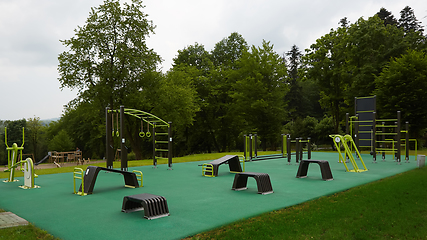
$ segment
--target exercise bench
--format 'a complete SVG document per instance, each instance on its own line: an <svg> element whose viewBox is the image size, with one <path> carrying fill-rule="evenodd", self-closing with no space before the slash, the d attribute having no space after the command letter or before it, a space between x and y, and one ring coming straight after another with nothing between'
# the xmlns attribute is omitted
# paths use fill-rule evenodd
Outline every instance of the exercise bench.
<svg viewBox="0 0 427 240"><path fill-rule="evenodd" d="M225 156L210 162L202 165L202 175L205 176L210 177L214 177L218 176L218 172L219 168L220 165L228 163L230 171L231 172L242 172L242 166L241 168L239 157L236 155L227 155Z"/></svg>
<svg viewBox="0 0 427 240"><path fill-rule="evenodd" d="M314 160L311 159L307 160L301 160L296 177L299 178L303 178L307 177L308 167L310 163L315 163L319 164L321 172L322 178L323 180L328 181L333 180L333 178L329 164L329 162L325 160Z"/></svg>
<svg viewBox="0 0 427 240"><path fill-rule="evenodd" d="M93 193L93 191L98 174L100 171L113 172L122 174L124 178L125 183L125 187L135 188L139 188L140 186L138 181L138 177L140 177L141 183L142 186L142 172L141 175L137 176L135 172L131 172L114 169L95 166L88 166L84 173L83 178L84 189L82 192L82 186L81 184L78 193L82 195L88 195Z"/></svg>
<svg viewBox="0 0 427 240"><path fill-rule="evenodd" d="M168 216L170 215L166 199L165 197L151 194L147 193L142 193L144 194L139 194L128 196L123 197L122 212L126 213L144 210L144 218L151 220L152 219Z"/></svg>
<svg viewBox="0 0 427 240"><path fill-rule="evenodd" d="M242 172L240 173L236 173L233 184L232 189L233 190L238 191L247 189L247 181L248 177L252 177L256 180L258 192L258 194L266 195L267 194L273 193L273 191L269 175L266 173L246 172Z"/></svg>

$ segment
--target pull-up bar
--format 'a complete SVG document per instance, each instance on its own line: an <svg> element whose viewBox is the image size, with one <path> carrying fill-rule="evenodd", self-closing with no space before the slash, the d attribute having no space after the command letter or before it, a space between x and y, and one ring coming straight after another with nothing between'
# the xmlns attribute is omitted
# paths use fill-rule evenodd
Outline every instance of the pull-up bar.
<svg viewBox="0 0 427 240"><path fill-rule="evenodd" d="M127 148L125 144L126 142L124 131L124 117L127 115L138 118L143 122L147 122L147 130L150 125L152 133L148 132L145 134L148 138L150 134L153 138L153 164L155 168L157 165L157 160L156 153L160 153L167 152L168 164L170 170L172 166L172 149L171 122L167 122L156 116L150 113L138 110L125 108L121 105L119 110L110 110L109 106L106 109L106 146L107 168L113 168L113 148L110 144L112 140L112 133L114 121L112 115L117 114L116 122L118 127L118 122L120 121L120 128L115 130L120 133L119 134L121 154L121 170L126 171L128 167L127 162ZM156 131L156 129L167 128L167 132ZM120 113L120 120L117 119ZM163 137L168 139L159 139ZM167 143L167 147L163 146Z"/></svg>

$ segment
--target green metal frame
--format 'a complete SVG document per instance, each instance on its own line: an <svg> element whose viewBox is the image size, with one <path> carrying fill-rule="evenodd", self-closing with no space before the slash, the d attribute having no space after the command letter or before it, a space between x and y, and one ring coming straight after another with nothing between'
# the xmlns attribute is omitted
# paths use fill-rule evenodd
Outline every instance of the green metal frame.
<svg viewBox="0 0 427 240"><path fill-rule="evenodd" d="M81 195L79 196L84 196L88 195L84 192L84 172L82 168L79 168L75 167L73 173L74 190L74 194ZM76 186L76 179L80 179L81 181L82 191L80 192L77 191Z"/></svg>
<svg viewBox="0 0 427 240"><path fill-rule="evenodd" d="M328 135L332 138L336 148L339 154L339 162L343 162L347 172L361 172L368 171L360 154L360 153L357 148L355 143L350 135L346 135L344 136L336 134L334 135ZM364 168L365 169L359 169L359 168L353 156L352 152L349 147L349 142L351 146L353 146ZM346 161L347 157L349 159L353 166L353 170L349 170L347 166ZM345 151L344 158L342 155L341 151L341 147L342 145Z"/></svg>
<svg viewBox="0 0 427 240"><path fill-rule="evenodd" d="M214 175L213 166L212 164L204 163L202 166L202 176L211 177L215 177ZM206 173L211 173L211 175L206 175Z"/></svg>
<svg viewBox="0 0 427 240"><path fill-rule="evenodd" d="M121 149L125 148L125 140L122 132L124 125L123 121L124 115L128 115L140 119L142 123L147 123L147 131L150 125L151 127L151 131L143 132L139 132L140 137L148 136L146 137L153 137L153 164L156 169L158 159L164 158L163 153L167 152L168 165L170 171L172 168L172 141L171 122L167 122L160 118L150 113L139 110L127 108L121 106L119 110L110 110L107 106L106 111L106 142L111 142L109 130L112 132L111 136L117 135L119 131L118 126L119 121L118 116L120 113L120 135ZM122 161L121 165L121 169L127 171L127 164L126 151L121 151L122 156L121 157ZM111 147L107 143L107 168L112 168L112 160L110 155ZM117 114L116 120L117 128L114 132L114 116L109 116L114 113ZM168 129L164 132L156 131L156 129L164 129ZM165 143L168 147L163 147Z"/></svg>
<svg viewBox="0 0 427 240"><path fill-rule="evenodd" d="M137 170L134 170L131 172L135 173L136 176L138 181L140 181L140 187L143 187L143 174L142 172Z"/></svg>
<svg viewBox="0 0 427 240"><path fill-rule="evenodd" d="M14 179L15 175L15 169L17 166L18 161L17 160L18 154L20 157L19 162L21 165L21 169L24 162L23 160L22 162L22 151L24 148L25 139L24 134L24 128L22 128L22 144L20 147L15 143L12 144L12 147L9 147L7 141L7 127L5 127L5 142L6 148L8 152L8 167L5 171L5 172L10 171L9 177L8 180L2 181L5 182L11 182L18 181Z"/></svg>

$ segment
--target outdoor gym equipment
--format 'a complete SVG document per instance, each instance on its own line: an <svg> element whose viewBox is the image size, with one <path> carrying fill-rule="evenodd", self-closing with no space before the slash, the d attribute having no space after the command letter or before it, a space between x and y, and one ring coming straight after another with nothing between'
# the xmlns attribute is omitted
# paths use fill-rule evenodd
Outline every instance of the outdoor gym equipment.
<svg viewBox="0 0 427 240"><path fill-rule="evenodd" d="M311 138L307 138L305 141L303 138L297 138L293 141L288 134L283 134L282 137L282 145L283 145L282 149L282 153L283 155L286 151L286 156L288 161L288 165L292 164L291 163L292 154L291 149L291 144L295 142L295 148L296 164L299 164L300 160L304 159L303 158L303 154L306 153L307 155L307 159L311 159ZM303 144L306 143L307 152L303 152Z"/></svg>
<svg viewBox="0 0 427 240"><path fill-rule="evenodd" d="M101 170L109 172L113 172L122 174L124 178L125 183L125 187L138 188L143 186L143 179L142 181L143 176L141 171L135 170L131 172L113 169L111 168L106 168L95 166L88 166L85 172L80 168L75 168L73 176L74 184L74 193L83 196L87 195L92 194L98 174ZM81 183L80 187L78 191L76 191L76 179L80 179ZM137 182L140 181L141 185Z"/></svg>
<svg viewBox="0 0 427 240"><path fill-rule="evenodd" d="M127 212L132 212L144 210L144 218L151 220L152 219L169 216L169 211L166 199L165 197L151 194L147 193L133 195L129 196L125 196L123 199L122 208L122 212L129 213Z"/></svg>
<svg viewBox="0 0 427 240"><path fill-rule="evenodd" d="M9 178L2 182L10 182L19 181L14 179L15 175L16 168L20 165L20 169L24 171L24 185L20 186L22 189L40 188L34 184L34 180L37 176L34 171L34 167L33 160L30 158L23 160L22 159L23 154L22 151L24 148L24 128L22 128L22 144L19 148L16 143L12 143L12 147L9 147L7 141L7 128L5 128L5 144L7 148L8 154L8 167L5 172L9 171ZM20 156L20 161L17 161L18 155Z"/></svg>
<svg viewBox="0 0 427 240"><path fill-rule="evenodd" d="M336 134L337 135L329 135L333 140L336 148L339 154L339 162L343 162L347 172L361 172L368 171L358 150L355 143L350 135L346 135L344 136ZM364 168L365 169L359 169L359 168L356 162L350 149L350 146L354 147L354 149L362 164ZM353 170L349 170L346 163L346 159L349 159L353 166ZM341 149L341 145L344 149L345 153L344 157L342 156Z"/></svg>
<svg viewBox="0 0 427 240"><path fill-rule="evenodd" d="M417 147L417 143L416 139L409 139L409 123L406 121L406 130L401 130L401 112L397 110L397 118L393 119L377 119L376 108L376 99L376 96L355 98L355 116L350 117L348 113L346 115L346 134L349 134L354 137L355 143L358 149L365 147L370 149L375 164L377 152L382 155L382 159L384 162L386 153L390 153L394 155L395 160L399 165L401 161L401 147L405 147L405 158L406 162L409 162L409 141L415 141L415 150ZM402 138L401 134L405 134L405 138Z"/></svg>
<svg viewBox="0 0 427 240"><path fill-rule="evenodd" d="M17 161L18 155L20 156L20 160L19 163L23 163L22 158L22 152L25 141L24 134L24 128L22 128L22 144L20 147L15 143L12 144L12 147L9 147L7 139L7 127L5 127L5 143L8 154L8 166L6 170L4 171L10 171L9 177L8 180L3 181L6 182L11 182L18 181L14 179L15 172L15 168L19 165L15 164L19 161Z"/></svg>
<svg viewBox="0 0 427 240"><path fill-rule="evenodd" d="M128 168L127 159L126 142L124 128L124 121L125 115L136 117L141 120L141 129L143 132L142 123L143 122L147 123L147 132L143 135L147 137L152 137L153 143L153 166L157 167L157 160L166 156L168 160L168 170L172 170L172 139L171 122L167 122L154 115L153 114L138 110L125 108L121 105L119 110L110 110L109 106L106 109L106 146L107 168L113 168L113 163L114 157L113 148L110 144L115 133L116 136L120 138L121 160L121 170L126 172ZM116 117L116 129L114 129L114 114ZM141 131L139 134L142 137ZM120 128L119 125L119 120L120 122ZM151 127L151 133L150 130L150 125Z"/></svg>
<svg viewBox="0 0 427 240"><path fill-rule="evenodd" d="M323 180L328 181L333 180L333 178L331 170L329 164L329 162L325 160L301 160L296 177L299 178L303 178L307 177L308 168L310 163L315 163L319 164L321 172L322 178Z"/></svg>
<svg viewBox="0 0 427 240"><path fill-rule="evenodd" d="M232 190L238 191L247 189L247 183L248 177L252 177L256 180L258 192L258 194L266 195L267 194L273 193L273 191L269 175L266 173L246 172L236 173L233 183L232 188Z"/></svg>
<svg viewBox="0 0 427 240"><path fill-rule="evenodd" d="M303 158L303 153L308 153L308 159L312 158L311 157L311 151L310 138L307 138L307 140L303 140L302 138L296 138L296 140L291 140L289 134L282 134L282 150L280 154L258 155L257 148L257 134L251 134L247 135L244 135L244 157L246 161L252 161L269 160L274 159L283 158L287 157L290 165L291 157L291 143L295 143L296 151L294 154L296 155L296 162L299 163L299 160ZM303 143L307 143L307 152L303 152Z"/></svg>
<svg viewBox="0 0 427 240"><path fill-rule="evenodd" d="M34 165L32 160L31 158L27 158L27 159L18 162L13 165L9 168L4 171L10 171L10 175L8 180L4 180L3 182L12 182L17 181L19 180L15 180L13 175L15 171L15 168L19 166L17 165L23 164L23 166L21 166L21 169L24 173L24 185L18 187L25 189L40 188L40 186L35 185L35 178L38 177L35 173L34 169ZM16 144L13 145L16 146Z"/></svg>
<svg viewBox="0 0 427 240"><path fill-rule="evenodd" d="M238 172L242 172L242 166L241 168L239 157L236 155L227 155L218 159L202 165L202 175L205 176L210 177L214 177L218 176L218 170L220 165L226 163L228 163L230 171L235 173Z"/></svg>

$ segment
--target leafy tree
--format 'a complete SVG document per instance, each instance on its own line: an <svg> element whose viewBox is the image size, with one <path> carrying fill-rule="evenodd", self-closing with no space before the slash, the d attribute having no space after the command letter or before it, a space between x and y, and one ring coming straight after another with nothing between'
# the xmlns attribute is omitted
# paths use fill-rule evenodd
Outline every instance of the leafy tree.
<svg viewBox="0 0 427 240"><path fill-rule="evenodd" d="M52 151L64 152L65 151L72 151L76 148L74 148L74 144L72 139L69 135L65 130L62 130L50 141L49 146L49 150Z"/></svg>
<svg viewBox="0 0 427 240"><path fill-rule="evenodd" d="M306 75L309 80L316 82L320 93L320 104L333 118L335 132L338 132L339 122L343 111L345 95L344 90L348 85L350 75L344 67L345 63L348 61L345 54L347 47L348 30L345 28L339 28L336 30L331 30L330 33L325 35L312 44L306 55L304 56L304 60Z"/></svg>
<svg viewBox="0 0 427 240"><path fill-rule="evenodd" d="M427 123L426 114L427 116L427 110L424 103L427 102L427 95L424 93L427 88L427 58L426 54L420 51L411 50L406 54L402 55L400 58L396 58L388 64L388 65L375 80L378 87L376 92L380 115L385 118L396 116L396 111L399 110L402 112L402 117L403 121L409 121L411 132L418 136L422 129L426 127Z"/></svg>
<svg viewBox="0 0 427 240"><path fill-rule="evenodd" d="M247 41L237 32L233 32L230 36L221 40L220 42L216 43L214 48L211 53L212 61L215 66L221 66L221 68L230 69L235 69L237 62L242 56L244 51L248 49Z"/></svg>
<svg viewBox="0 0 427 240"><path fill-rule="evenodd" d="M191 151L210 151L214 150L219 152L234 148L238 136L241 132L235 117L230 111L230 105L233 100L230 96L233 90L233 84L237 81L233 76L233 72L238 68L237 63L244 50L247 49L247 44L243 37L237 33L232 33L229 37L225 38L216 44L213 50L208 54L202 45L197 43L182 50L178 51L178 55L174 60L174 67L172 71L180 71L184 69L187 73L191 73L193 83L197 92L197 99L200 110L195 116L194 125L186 129L186 138L190 146ZM189 67L195 67L197 70L191 68Z"/></svg>
<svg viewBox="0 0 427 240"><path fill-rule="evenodd" d="M233 106L233 112L235 116L239 116L244 121L247 132L256 132L260 137L263 149L266 150L268 144L274 147L277 143L284 116L284 106L283 98L288 89L285 80L287 73L286 67L281 57L273 51L273 45L266 41L263 41L262 47L258 47L252 46L251 51L244 51L242 57L238 64L239 68L236 79L238 79L232 88L236 90L231 95L234 101Z"/></svg>
<svg viewBox="0 0 427 240"><path fill-rule="evenodd" d="M208 51L206 51L203 45L196 43L194 44L196 45L191 45L187 47L182 50L178 50L178 54L176 58L173 59L174 65L173 63L173 67L177 67L181 64L182 64L195 67L200 70L204 70L204 72L201 72L206 74L211 68L212 63L211 65L210 55Z"/></svg>
<svg viewBox="0 0 427 240"><path fill-rule="evenodd" d="M317 82L321 95L320 103L324 109L329 109L328 113L333 117L335 129L335 132L339 132L340 121L344 118L344 112L352 111L354 102L354 97L367 96L371 96L376 88L375 76L378 76L391 59L404 53L409 49L416 49L422 41L420 36L405 37L404 31L393 25L389 25L385 26L383 21L377 15L366 20L360 18L358 21L347 28L340 28L333 30L328 34L317 40L310 48L304 58L306 64L307 78Z"/></svg>
<svg viewBox="0 0 427 240"><path fill-rule="evenodd" d="M385 8L381 8L379 12L376 14L380 19L384 21L384 26L391 25L397 26L398 22L394 16L393 16L391 12L390 12L386 9Z"/></svg>
<svg viewBox="0 0 427 240"><path fill-rule="evenodd" d="M161 60L160 56L147 46L145 41L149 34L154 33L155 25L147 19L147 15L142 11L144 7L141 0L133 0L129 3L120 4L120 0L105 0L103 4L92 9L84 26L77 28L75 36L67 40L60 41L70 49L62 53L58 57L61 88L75 88L80 91L77 99L69 103L67 114L74 117L82 122L75 121L72 117L66 118L71 125L67 125L73 135L77 145L87 153L91 151L102 157L103 155L100 149L104 149L104 137L100 136L100 129L105 129L104 121L105 117L105 107L109 106L112 109L117 109L121 104L129 108L134 108L149 111L153 110L153 102L157 101L154 96L154 89L158 88L162 77L157 71L157 65ZM126 126L127 139L132 138L139 128L129 123ZM87 114L82 111L89 111Z"/></svg>
<svg viewBox="0 0 427 240"><path fill-rule="evenodd" d="M75 30L76 35L70 39L60 41L69 49L58 56L59 64L58 68L60 77L61 88L78 88L80 98L92 99L97 97L101 110L108 106L113 108L123 104L124 97L143 88L149 81L150 73L156 71L156 67L161 58L151 49L146 46L145 40L149 34L153 32L155 27L151 21L147 20L147 15L142 12L143 6L141 0L133 0L130 4L124 3L123 9L118 0L105 0L103 4L91 10L85 25Z"/></svg>
<svg viewBox="0 0 427 240"><path fill-rule="evenodd" d="M103 156L105 151L105 145L103 144L105 141L105 109L101 113L96 103L92 102L83 101L76 105L71 104L67 106L60 121L60 130L57 134L61 133L61 130L65 130L70 137L66 138L72 141L65 146L69 147L69 151L78 148L82 151L84 158L94 158L97 156ZM55 149L50 149L53 150L60 151ZM65 139L65 136L61 137ZM56 141L53 138L52 141ZM51 144L48 146L52 146L52 142Z"/></svg>
<svg viewBox="0 0 427 240"><path fill-rule="evenodd" d="M31 118L27 119L27 126L26 137L29 147L28 146L29 152L33 152L35 159L32 160L36 162L36 159L40 159L44 156L41 152L42 148L45 147L44 130L45 127L42 124L39 117L34 116L34 118Z"/></svg>

